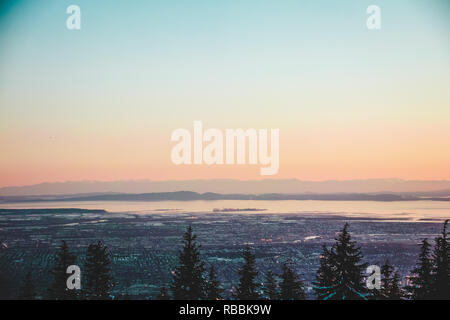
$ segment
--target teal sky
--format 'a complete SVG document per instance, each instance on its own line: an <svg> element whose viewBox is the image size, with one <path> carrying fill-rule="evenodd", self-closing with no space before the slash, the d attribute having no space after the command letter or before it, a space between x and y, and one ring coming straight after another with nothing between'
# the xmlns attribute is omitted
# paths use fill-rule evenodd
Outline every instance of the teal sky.
<svg viewBox="0 0 450 320"><path fill-rule="evenodd" d="M247 1L243 0L212 1L70 0L3 1L0 7L0 115L1 141L4 149L14 153L38 136L64 137L76 146L97 135L102 142L128 136L130 140L143 135L158 135L168 137L174 128L190 126L193 120L202 120L210 127L275 127L291 134L312 137L320 126L338 128L361 125L375 128L382 124L394 132L396 128L407 129L413 125L423 130L434 126L433 137L448 134L446 127L450 118L450 2L442 0L344 0L340 1L312 0ZM366 27L366 9L371 3L381 7L382 29L370 32ZM66 30L66 9L71 3L81 7L81 31ZM10 165L25 154L19 152L0 163L0 172L10 172ZM375 129L367 135L378 134Z"/></svg>
<svg viewBox="0 0 450 320"><path fill-rule="evenodd" d="M423 78L443 79L440 85L448 83L450 49L449 6L447 1L427 0L367 1L356 0L332 1L245 1L240 0L214 1L116 1L112 0L64 1L59 0L19 1L4 6L0 23L0 65L2 72L0 79L0 91L12 93L28 90L39 96L48 96L49 90L57 98L88 99L107 94L117 103L116 95L128 99L126 92L135 97L163 99L175 93L182 100L187 99L195 105L196 96L216 100L233 96L249 98L262 92L290 97L292 92L297 90L309 92L331 88L336 91L350 83L358 91L358 78L364 79L363 87L391 86L392 81L418 81ZM65 28L66 7L71 4L80 5L82 13L82 31L70 31ZM366 9L369 4L378 4L382 10L382 29L376 32L365 29ZM196 107L191 105L188 112L184 106L173 107L184 114L217 112L212 104L198 103ZM169 113L169 110L152 110L153 115ZM248 112L261 112L261 105L256 105ZM98 103L97 107L111 111L111 106ZM303 108L315 108L310 105Z"/></svg>

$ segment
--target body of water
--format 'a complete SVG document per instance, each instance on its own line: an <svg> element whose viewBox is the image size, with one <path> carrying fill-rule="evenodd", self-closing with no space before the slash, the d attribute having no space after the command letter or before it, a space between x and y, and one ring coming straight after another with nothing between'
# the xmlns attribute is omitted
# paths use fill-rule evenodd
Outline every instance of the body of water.
<svg viewBox="0 0 450 320"><path fill-rule="evenodd" d="M297 200L256 201L248 200L220 200L218 201L164 201L156 202L134 201L76 201L10 203L0 204L0 208L12 208L16 209L29 208L69 208L102 209L112 212L131 212L141 214L162 214L203 213L225 212L246 214L277 213L283 214L326 215L333 214L351 217L372 218L415 221L441 221L445 219L450 219L450 202L441 201L399 201L387 202L365 201L331 201Z"/></svg>

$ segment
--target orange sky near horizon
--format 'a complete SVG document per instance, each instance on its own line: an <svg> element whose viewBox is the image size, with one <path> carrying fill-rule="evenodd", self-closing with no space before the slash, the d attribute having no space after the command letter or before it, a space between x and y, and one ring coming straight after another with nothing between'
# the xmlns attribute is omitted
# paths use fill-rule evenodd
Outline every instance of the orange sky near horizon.
<svg viewBox="0 0 450 320"><path fill-rule="evenodd" d="M17 149L18 139L10 149L4 147L9 144L3 143L3 151L15 155L14 157L1 157L0 166L1 186L26 185L45 182L89 180L103 181L143 179L158 180L179 180L221 178L248 179L285 179L294 178L313 181L382 178L400 178L412 180L450 180L450 149L441 147L450 144L450 133L448 128L429 128L427 137L421 134L422 130L412 131L397 126L391 127L373 128L365 127L358 130L342 126L339 131L315 129L300 129L280 130L280 162L278 175L270 176L261 176L259 171L260 165L248 165L174 165L170 159L171 148L177 143L169 141L170 135L168 131L155 136L142 134L119 136L113 138L97 135L87 136L82 139L78 136L47 137L36 134L23 138L22 147Z"/></svg>

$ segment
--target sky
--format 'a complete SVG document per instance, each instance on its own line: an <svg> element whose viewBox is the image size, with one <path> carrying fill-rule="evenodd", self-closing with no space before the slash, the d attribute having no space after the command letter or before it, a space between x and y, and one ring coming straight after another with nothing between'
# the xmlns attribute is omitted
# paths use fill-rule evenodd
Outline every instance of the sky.
<svg viewBox="0 0 450 320"><path fill-rule="evenodd" d="M0 187L58 181L151 179L156 180L208 179L213 178L260 179L260 165L174 165L171 160L171 133L178 128L192 129L194 120L201 120L204 128L233 129L237 128L280 129L279 172L272 179L296 178L306 180L392 178L434 180L450 180L450 2L443 0L345 0L341 1L321 0L253 0L189 0L127 0L57 0L9 1L0 1ZM68 30L66 8L73 3L81 8L81 30ZM381 8L381 30L368 30L366 9L371 4Z"/></svg>

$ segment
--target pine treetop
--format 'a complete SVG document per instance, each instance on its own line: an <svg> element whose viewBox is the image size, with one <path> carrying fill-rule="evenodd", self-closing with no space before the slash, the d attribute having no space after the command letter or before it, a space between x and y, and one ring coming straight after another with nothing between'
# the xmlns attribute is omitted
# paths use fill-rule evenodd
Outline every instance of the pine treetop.
<svg viewBox="0 0 450 320"><path fill-rule="evenodd" d="M449 220L445 220L442 230L441 235L435 239L435 247L432 256L433 267L432 272L433 292L432 294L434 299L450 299L450 247L449 234L447 230L448 226Z"/></svg>
<svg viewBox="0 0 450 320"><path fill-rule="evenodd" d="M291 261L287 263L283 264L283 271L281 277L282 281L280 285L281 291L280 298L283 300L301 300L305 299L305 291L303 282L294 271Z"/></svg>
<svg viewBox="0 0 450 320"><path fill-rule="evenodd" d="M366 294L367 294L364 279L364 274L367 264L362 262L362 255L361 248L357 246L355 241L352 240L348 228L349 226L347 222L341 231L335 239L335 243L329 250L324 246L321 261L321 265L318 271L316 279L314 283L314 289L319 298L324 300L333 299L367 299Z"/></svg>
<svg viewBox="0 0 450 320"><path fill-rule="evenodd" d="M411 292L413 299L428 299L431 297L432 289L432 277L433 263L431 257L430 248L430 244L426 238L421 241L420 253L418 261L416 267L412 271L411 284L409 290Z"/></svg>
<svg viewBox="0 0 450 320"><path fill-rule="evenodd" d="M90 244L87 249L84 271L85 270L84 292L88 299L100 300L110 299L110 291L113 286L113 279L110 266L111 262L111 255L107 246L102 243L102 241L98 241L97 244Z"/></svg>
<svg viewBox="0 0 450 320"><path fill-rule="evenodd" d="M217 274L213 265L211 265L209 270L207 283L206 286L206 299L211 300L221 300L222 298L222 292L224 291L220 286L220 284L217 278Z"/></svg>
<svg viewBox="0 0 450 320"><path fill-rule="evenodd" d="M53 281L51 286L49 290L49 294L51 299L64 300L70 300L75 298L75 292L68 289L66 284L67 278L67 270L68 266L76 264L76 256L72 254L66 241L62 240L60 245L54 256L54 266L50 272L53 276Z"/></svg>
<svg viewBox="0 0 450 320"><path fill-rule="evenodd" d="M277 282L273 273L270 269L266 274L265 276L265 280L264 284L263 291L265 298L266 299L271 300L275 300L279 299L278 287Z"/></svg>
<svg viewBox="0 0 450 320"><path fill-rule="evenodd" d="M242 255L244 259L244 264L240 269L238 273L240 276L239 287L238 285L236 297L242 300L252 300L259 299L260 296L258 290L261 285L256 282L256 278L258 274L256 270L255 262L256 258L252 253L249 246L247 244L244 248Z"/></svg>
<svg viewBox="0 0 450 320"><path fill-rule="evenodd" d="M193 232L192 227L188 226L183 237L183 248L179 253L179 264L176 268L173 275L173 282L171 288L175 300L185 299L190 300L195 300L204 299L206 295L206 284L204 276L205 270L204 264L200 258L200 247L196 242L196 236Z"/></svg>

